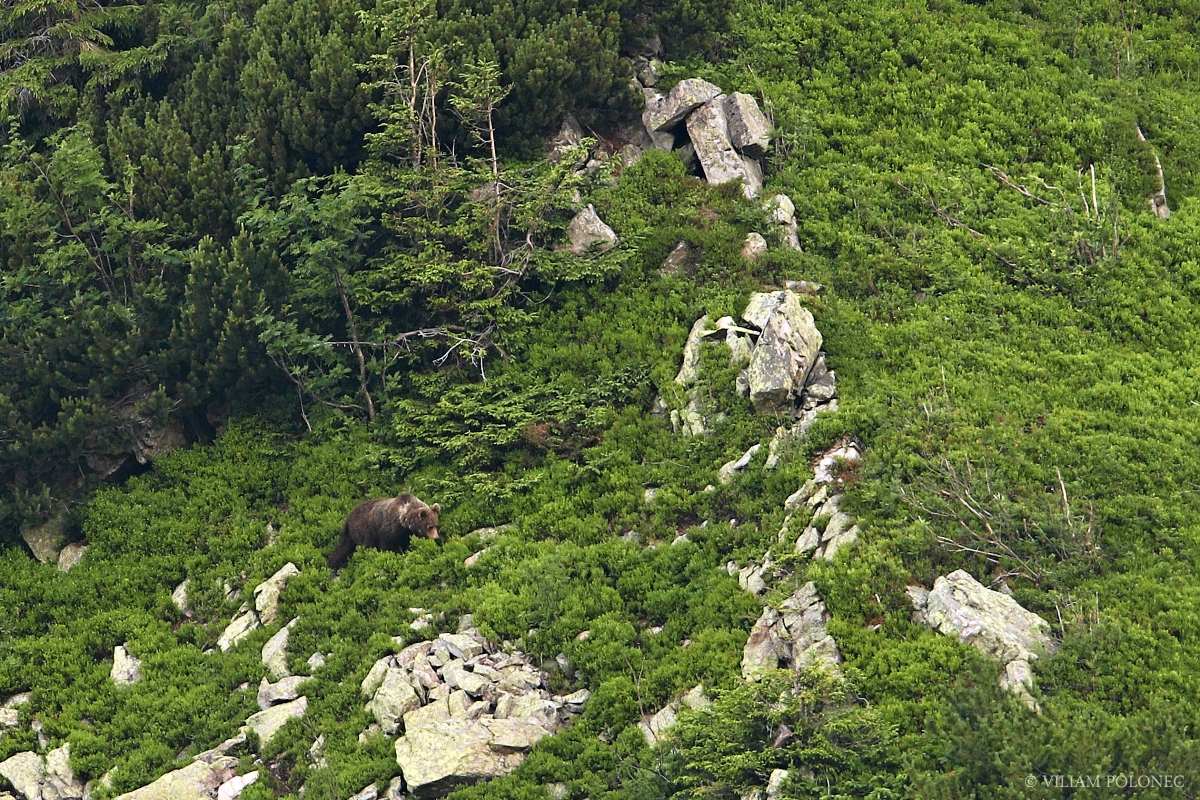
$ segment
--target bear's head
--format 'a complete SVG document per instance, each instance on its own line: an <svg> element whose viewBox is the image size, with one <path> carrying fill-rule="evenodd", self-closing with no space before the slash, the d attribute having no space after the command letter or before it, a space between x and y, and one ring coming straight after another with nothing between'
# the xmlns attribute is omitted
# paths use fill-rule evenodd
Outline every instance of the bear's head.
<svg viewBox="0 0 1200 800"><path fill-rule="evenodd" d="M423 506L417 513L418 520L417 531L423 537L440 543L439 524L441 507L439 503L435 503L431 506Z"/></svg>

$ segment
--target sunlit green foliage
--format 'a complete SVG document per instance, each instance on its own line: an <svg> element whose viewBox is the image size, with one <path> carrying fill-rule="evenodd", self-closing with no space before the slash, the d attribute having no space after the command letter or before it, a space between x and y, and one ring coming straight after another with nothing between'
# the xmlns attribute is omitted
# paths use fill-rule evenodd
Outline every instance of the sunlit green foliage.
<svg viewBox="0 0 1200 800"><path fill-rule="evenodd" d="M159 460L149 473L90 495L74 510L91 550L70 574L34 564L16 547L0 551L0 695L27 688L52 741L71 740L76 771L93 778L116 766L116 791L137 786L229 735L252 709L266 628L228 654L205 653L252 586L290 559L303 569L282 597L295 671L317 650L332 655L307 692L311 710L265 753L279 768L256 795L339 800L397 771L389 740L356 738L368 722L357 684L421 606L447 631L467 612L486 633L534 653L561 689L586 686L595 693L579 721L541 744L514 775L456 793L472 800L544 799L549 782L590 800L741 796L781 767L792 771L783 797L1013 798L1065 796L1028 775L1127 773L1184 775L1183 798L1197 786L1200 524L1200 376L1195 365L1200 295L1195 8L1049 3L733 3L721 38L716 4L674 3L637 18L624 3L574 3L552 18L540 4L459 3L441 6L421 54L461 37L476 47L446 55L446 87L463 78L461 64L498 64L503 145L552 124L572 105L604 114L622 107L627 80L615 55L663 19L695 21L666 35L723 56L672 64L670 75L701 75L760 97L776 121L767 186L795 200L804 254L776 248L752 266L738 257L744 235L766 221L735 192L700 186L671 154L651 154L612 185L502 156L503 202L498 210L484 142L444 129L463 157L436 167L414 158L407 118L377 81L378 19L338 3L211 7L163 89L60 131L13 129L0 178L0 364L5 530L49 504L38 490L103 427L105 402L145 378L164 406L233 412L218 439ZM719 356L703 361L725 420L709 438L680 438L652 410L659 395L671 404L681 345L697 315L737 314L753 289L800 277L826 285L811 305L839 381L840 405L776 473L751 471L711 492L719 465L769 435L777 421L752 415ZM830 564L791 560L794 581L815 580L845 659L844 682L805 677L795 695L737 678L741 647L760 606L724 570L777 546L783 499L808 477L807 455L848 433L860 437L868 455L847 490L846 505L864 521L861 541ZM1061 650L1036 664L1040 717L997 688L997 664L913 622L904 588L958 568L1009 584L1020 602L1050 620ZM423 541L403 555L362 550L336 578L322 561L347 510L363 497L404 490L443 503L444 548ZM623 240L604 258L578 260L554 249L577 187ZM647 749L637 719L701 681L717 701L712 711L683 719L673 745ZM113 646L125 642L146 661L144 683L119 692L106 679ZM1146 207L1158 154L1174 215L1158 221ZM680 239L698 254L688 274L663 278L657 266ZM470 530L513 521L470 570L462 561L485 546ZM182 619L168 592L189 577L196 617ZM0 759L35 744L26 725L0 739ZM339 285L351 301L364 367L354 356ZM324 732L330 766L314 770L306 749ZM970 494L999 536L992 538L961 501ZM783 724L795 738L771 748Z"/></svg>

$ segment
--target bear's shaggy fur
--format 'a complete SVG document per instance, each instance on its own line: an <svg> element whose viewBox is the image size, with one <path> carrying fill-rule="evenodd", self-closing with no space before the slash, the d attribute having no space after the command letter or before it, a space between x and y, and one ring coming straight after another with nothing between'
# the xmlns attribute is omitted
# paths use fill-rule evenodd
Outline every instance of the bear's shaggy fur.
<svg viewBox="0 0 1200 800"><path fill-rule="evenodd" d="M413 535L439 541L439 526L440 504L428 505L415 496L406 493L395 497L370 500L359 504L348 516L344 524L339 542L327 559L331 569L344 565L358 546L397 551L406 550Z"/></svg>

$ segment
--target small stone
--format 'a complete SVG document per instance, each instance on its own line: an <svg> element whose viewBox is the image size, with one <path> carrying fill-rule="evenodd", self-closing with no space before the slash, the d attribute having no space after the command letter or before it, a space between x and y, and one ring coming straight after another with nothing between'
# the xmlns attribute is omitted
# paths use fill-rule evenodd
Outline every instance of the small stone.
<svg viewBox="0 0 1200 800"><path fill-rule="evenodd" d="M584 706L591 697L591 692L585 688L564 696L560 699L568 709L576 713Z"/></svg>
<svg viewBox="0 0 1200 800"><path fill-rule="evenodd" d="M765 239L761 235L756 232L750 232L745 238L741 252L741 256L744 260L752 262L756 261L768 252L768 245Z"/></svg>
<svg viewBox="0 0 1200 800"><path fill-rule="evenodd" d="M741 456L724 464L719 470L718 475L718 480L722 485L726 485L732 482L738 473L739 473L747 467L761 448L761 444L756 444L751 447Z"/></svg>
<svg viewBox="0 0 1200 800"><path fill-rule="evenodd" d="M88 548L85 544L78 542L73 542L66 545L59 554L57 561L57 568L63 572L68 572L81 561Z"/></svg>
<svg viewBox="0 0 1200 800"><path fill-rule="evenodd" d="M270 683L264 678L260 683L257 694L257 701L259 708L264 710L281 702L293 700L299 697L301 693L300 688L304 683L312 679L307 676L288 676L274 683Z"/></svg>
<svg viewBox="0 0 1200 800"><path fill-rule="evenodd" d="M467 568L473 568L490 548L484 548L463 560L463 566Z"/></svg>
<svg viewBox="0 0 1200 800"><path fill-rule="evenodd" d="M674 247L660 266L659 273L665 276L674 276L685 274L694 264L694 251L686 241L679 241Z"/></svg>
<svg viewBox="0 0 1200 800"><path fill-rule="evenodd" d="M141 679L141 661L129 654L125 646L121 645L114 648L113 663L110 673L111 680L118 686L132 685Z"/></svg>
<svg viewBox="0 0 1200 800"><path fill-rule="evenodd" d="M309 759L312 766L317 769L324 768L327 764L325 757L326 739L324 734L320 734L314 741L308 751Z"/></svg>
<svg viewBox="0 0 1200 800"><path fill-rule="evenodd" d="M248 636L261 625L258 615L253 610L245 610L233 619L218 638L217 646L222 652L226 652Z"/></svg>
<svg viewBox="0 0 1200 800"><path fill-rule="evenodd" d="M358 792L351 796L348 800L379 800L379 794L377 788L374 784L370 784Z"/></svg>
<svg viewBox="0 0 1200 800"><path fill-rule="evenodd" d="M179 612L190 616L189 601L189 591L190 581L186 579L179 583L172 592L171 597L172 602Z"/></svg>
<svg viewBox="0 0 1200 800"><path fill-rule="evenodd" d="M319 652L312 654L306 662L306 665L310 672L310 673L314 673L325 666L327 662L327 656Z"/></svg>
<svg viewBox="0 0 1200 800"><path fill-rule="evenodd" d="M232 778L221 785L218 790L216 800L235 800L239 797L245 789L257 781L260 775L259 771L255 771L250 773Z"/></svg>

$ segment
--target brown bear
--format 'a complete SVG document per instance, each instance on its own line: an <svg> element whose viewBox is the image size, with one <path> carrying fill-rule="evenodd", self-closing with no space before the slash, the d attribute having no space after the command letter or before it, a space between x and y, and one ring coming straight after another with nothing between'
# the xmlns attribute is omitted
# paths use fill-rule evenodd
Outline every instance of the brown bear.
<svg viewBox="0 0 1200 800"><path fill-rule="evenodd" d="M371 500L359 504L348 516L344 524L339 542L328 558L330 568L337 568L345 564L357 547L362 546L399 552L407 549L413 535L436 541L440 540L438 528L441 504L428 505L415 496L405 493L396 497Z"/></svg>

